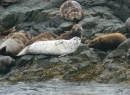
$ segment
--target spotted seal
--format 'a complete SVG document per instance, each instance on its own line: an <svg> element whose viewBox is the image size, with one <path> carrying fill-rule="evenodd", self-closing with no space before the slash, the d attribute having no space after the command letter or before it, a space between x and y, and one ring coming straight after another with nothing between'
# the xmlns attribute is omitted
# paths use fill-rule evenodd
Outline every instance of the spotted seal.
<svg viewBox="0 0 130 95"><path fill-rule="evenodd" d="M60 14L61 18L63 18L67 20L73 21L77 21L82 19L83 15L83 11L81 5L77 2L72 0L68 0L62 4L60 8Z"/></svg>
<svg viewBox="0 0 130 95"><path fill-rule="evenodd" d="M55 39L64 39L68 40L76 36L77 37L81 38L81 36L83 29L81 25L80 24L77 24L73 25L72 29L70 31L66 31L66 32L62 34L58 37Z"/></svg>
<svg viewBox="0 0 130 95"><path fill-rule="evenodd" d="M61 56L75 52L79 46L81 42L81 39L78 37L73 37L72 39L68 40L60 39L62 40L57 40L43 41L39 41L32 44L26 47L19 53L18 54L17 56L20 56L26 54L40 54L55 55L61 55Z"/></svg>
<svg viewBox="0 0 130 95"><path fill-rule="evenodd" d="M100 36L92 40L86 40L85 42L88 46L89 47L95 48L103 50L112 49L116 48L123 42L127 39L123 34L119 33L110 33L112 34L108 34L101 36Z"/></svg>
<svg viewBox="0 0 130 95"><path fill-rule="evenodd" d="M24 32L25 31L20 31L15 33L14 33L7 37L7 38L0 46L0 53L6 55L14 56L18 54L18 52L24 48L25 44L29 41Z"/></svg>
<svg viewBox="0 0 130 95"><path fill-rule="evenodd" d="M55 38L59 37L51 32L45 32L43 33L42 33L37 36L36 36L29 41L26 45L26 46L31 44L37 41L41 41L52 40L57 39Z"/></svg>

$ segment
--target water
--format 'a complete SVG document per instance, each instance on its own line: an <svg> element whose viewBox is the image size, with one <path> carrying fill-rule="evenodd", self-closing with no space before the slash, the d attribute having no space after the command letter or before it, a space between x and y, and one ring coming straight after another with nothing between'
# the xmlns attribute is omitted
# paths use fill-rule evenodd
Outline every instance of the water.
<svg viewBox="0 0 130 95"><path fill-rule="evenodd" d="M105 84L89 83L73 83L60 81L52 80L53 81L43 82L36 82L28 83L20 82L16 84L10 85L12 84L1 84L0 87L0 95L130 95L130 85L124 84Z"/></svg>

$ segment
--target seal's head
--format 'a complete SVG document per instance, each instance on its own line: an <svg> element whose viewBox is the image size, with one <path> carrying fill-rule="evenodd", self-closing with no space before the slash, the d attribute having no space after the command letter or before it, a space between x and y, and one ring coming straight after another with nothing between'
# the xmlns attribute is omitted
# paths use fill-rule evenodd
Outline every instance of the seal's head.
<svg viewBox="0 0 130 95"><path fill-rule="evenodd" d="M68 0L62 4L60 8L60 12L61 18L63 18L67 20L74 21L78 21L82 19L83 15L83 11L81 6L78 2L69 0Z"/></svg>
<svg viewBox="0 0 130 95"><path fill-rule="evenodd" d="M82 40L78 37L74 37L71 39L69 40L71 41L75 44L73 45L78 45L76 46L80 45L81 41Z"/></svg>
<svg viewBox="0 0 130 95"><path fill-rule="evenodd" d="M76 21L80 20L82 18L83 14L82 10L78 9L80 8L74 7L69 7L67 15L65 15L65 17L67 20Z"/></svg>
<svg viewBox="0 0 130 95"><path fill-rule="evenodd" d="M71 31L73 36L81 37L81 34L83 30L82 26L80 24L76 24L72 27Z"/></svg>

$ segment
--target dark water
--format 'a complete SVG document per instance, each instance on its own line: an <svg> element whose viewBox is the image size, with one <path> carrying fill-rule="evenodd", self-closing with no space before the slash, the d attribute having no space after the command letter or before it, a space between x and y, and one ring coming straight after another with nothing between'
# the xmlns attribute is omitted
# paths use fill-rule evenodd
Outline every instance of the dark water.
<svg viewBox="0 0 130 95"><path fill-rule="evenodd" d="M0 95L130 95L130 85L124 84L105 84L89 83L72 83L55 80L51 80L53 81L44 82L40 82L26 83L20 82L16 84L13 84L13 85L5 83L0 85Z"/></svg>

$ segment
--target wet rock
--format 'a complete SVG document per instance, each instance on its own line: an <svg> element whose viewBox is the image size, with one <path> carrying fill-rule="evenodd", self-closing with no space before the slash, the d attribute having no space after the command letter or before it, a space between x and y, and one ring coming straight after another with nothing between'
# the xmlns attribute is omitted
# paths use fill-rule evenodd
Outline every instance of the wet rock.
<svg viewBox="0 0 130 95"><path fill-rule="evenodd" d="M117 84L118 83L118 79L117 78L113 78L108 82L111 84L116 83Z"/></svg>
<svg viewBox="0 0 130 95"><path fill-rule="evenodd" d="M90 63L89 61L84 61L86 62L78 63L78 68L81 69L88 67Z"/></svg>
<svg viewBox="0 0 130 95"><path fill-rule="evenodd" d="M128 0L113 0L116 2L123 5L123 4L129 7L130 9L130 1Z"/></svg>
<svg viewBox="0 0 130 95"><path fill-rule="evenodd" d="M104 60L104 59L107 55L107 53L98 49L94 49L93 51L97 54L100 59L100 60Z"/></svg>
<svg viewBox="0 0 130 95"><path fill-rule="evenodd" d="M36 18L38 18L38 15L40 19L41 18L39 14L44 10L50 9L58 7L59 8L58 6L64 2L64 0L57 1L53 0L51 0L51 3L50 0L46 0L46 1L44 0L44 2L41 0L27 0L29 1L22 0L22 2L6 7L8 8L3 8L1 5L0 10L0 12L4 14L1 14L0 19L0 26L4 29L10 28L17 24L25 22L30 22L37 21ZM50 16L54 14L56 13L54 12L50 14ZM5 10L6 12L6 13L4 12ZM7 9L9 10L6 10ZM42 20L41 21L42 23Z"/></svg>
<svg viewBox="0 0 130 95"><path fill-rule="evenodd" d="M78 55L79 56L83 58L86 58L90 61L95 63L99 61L98 57L96 53L90 50L85 50Z"/></svg>
<svg viewBox="0 0 130 95"><path fill-rule="evenodd" d="M99 17L87 17L89 18L85 18L81 21L78 23L82 25L82 27L86 29L87 27L87 29L91 29L91 28L95 27L95 26L98 22L99 21Z"/></svg>
<svg viewBox="0 0 130 95"><path fill-rule="evenodd" d="M70 31L68 30L72 30L71 29L74 24L74 22L64 22L66 23L61 23L63 24L59 25L58 29L59 27L62 31L62 33L67 30Z"/></svg>
<svg viewBox="0 0 130 95"><path fill-rule="evenodd" d="M81 43L77 50L72 54L75 55L76 55L80 53L85 50L89 50L89 47L85 44Z"/></svg>
<svg viewBox="0 0 130 95"><path fill-rule="evenodd" d="M122 4L119 4L113 1L110 1L107 6L110 8L114 11L114 15L118 16L119 18L125 22L126 20L130 15L129 10L130 12L130 9L126 6ZM122 16L122 14L123 14L123 15Z"/></svg>
<svg viewBox="0 0 130 95"><path fill-rule="evenodd" d="M35 14L34 22L41 22L46 21L51 19L58 14L59 10L57 8L53 8L53 9L44 10L40 12L36 15Z"/></svg>
<svg viewBox="0 0 130 95"><path fill-rule="evenodd" d="M127 80L127 78L124 72L123 74L121 74L118 78L118 82L123 82Z"/></svg>
<svg viewBox="0 0 130 95"><path fill-rule="evenodd" d="M47 58L48 60L48 57L44 55L35 55L34 60L35 58L35 62L33 63L34 65L39 67L40 66L47 68L50 68L54 65L52 63L46 60Z"/></svg>
<svg viewBox="0 0 130 95"><path fill-rule="evenodd" d="M1 5L7 6L11 4L20 2L22 0L2 0L0 1Z"/></svg>
<svg viewBox="0 0 130 95"><path fill-rule="evenodd" d="M116 50L112 53L111 54L112 56L110 57L117 57L127 54L124 52L127 52L130 47L130 43L129 45L130 41L130 39L128 39L126 40L119 45Z"/></svg>
<svg viewBox="0 0 130 95"><path fill-rule="evenodd" d="M6 73L10 71L11 67L15 66L16 64L15 65L15 60L9 56L0 56L0 73Z"/></svg>
<svg viewBox="0 0 130 95"><path fill-rule="evenodd" d="M23 66L32 64L34 60L34 55L23 55L25 56L18 57L16 61L16 64L19 66Z"/></svg>
<svg viewBox="0 0 130 95"><path fill-rule="evenodd" d="M92 1L87 0L83 1L85 0L75 0L78 1L80 3L81 1L81 5L82 5L86 8L92 7L95 6L105 5L107 2L107 0L90 0Z"/></svg>

